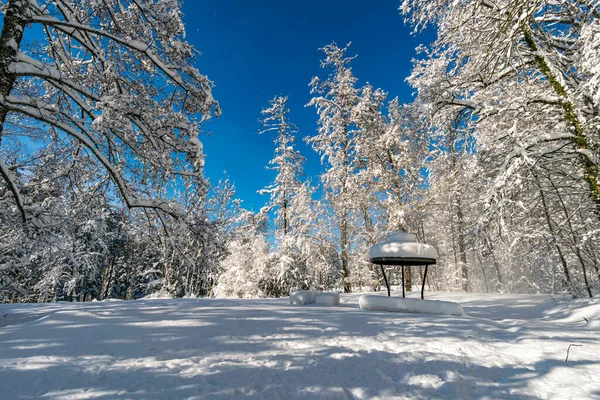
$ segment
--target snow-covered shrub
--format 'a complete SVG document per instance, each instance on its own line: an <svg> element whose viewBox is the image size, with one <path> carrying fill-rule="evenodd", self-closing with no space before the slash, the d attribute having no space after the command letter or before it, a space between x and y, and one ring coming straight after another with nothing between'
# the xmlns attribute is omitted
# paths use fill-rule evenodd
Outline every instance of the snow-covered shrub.
<svg viewBox="0 0 600 400"><path fill-rule="evenodd" d="M261 234L245 240L236 240L230 243L228 248L229 256L226 257L221 264L222 272L218 278L217 283L213 292L215 297L233 298L245 298L268 297L261 287L261 282L269 278L268 273L269 260L268 247L268 243Z"/></svg>
<svg viewBox="0 0 600 400"><path fill-rule="evenodd" d="M275 253L270 255L268 273L262 280L260 285L267 297L283 297L287 296L294 290L309 289L309 279L305 262L300 254L289 252L287 254Z"/></svg>

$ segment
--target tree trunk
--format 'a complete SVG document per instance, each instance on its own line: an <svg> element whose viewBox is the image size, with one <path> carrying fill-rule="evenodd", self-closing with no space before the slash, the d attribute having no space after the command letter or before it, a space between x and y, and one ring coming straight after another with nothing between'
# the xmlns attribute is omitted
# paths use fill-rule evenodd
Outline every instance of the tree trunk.
<svg viewBox="0 0 600 400"><path fill-rule="evenodd" d="M284 199L283 204L283 229L284 237L287 236L289 227L288 217L287 212L288 204L287 199ZM286 192L284 190L284 196L286 196Z"/></svg>
<svg viewBox="0 0 600 400"><path fill-rule="evenodd" d="M596 272L598 279L599 283L600 281L600 268L598 264L598 259L596 258L593 259L594 264L594 268Z"/></svg>
<svg viewBox="0 0 600 400"><path fill-rule="evenodd" d="M0 35L0 99L4 100L12 91L16 82L17 78L16 74L10 70L10 65L17 60L17 55L21 45L25 26L24 19L24 13L28 6L27 1L9 0L5 9L6 11L4 18L2 31ZM23 223L26 223L26 214L19 189L15 186L12 174L7 165L0 158L0 174L7 184L13 195L17 206L22 216ZM8 108L0 104L0 146L2 143L2 138L4 130L4 124L6 120L8 112Z"/></svg>
<svg viewBox="0 0 600 400"><path fill-rule="evenodd" d="M477 257L479 261L483 276L486 289L486 293L489 293L489 288L486 275L485 270L483 263L481 259L481 256L479 251L477 251Z"/></svg>
<svg viewBox="0 0 600 400"><path fill-rule="evenodd" d="M489 238L486 232L484 230L483 235L484 242L491 257L497 274L498 284L500 287L504 287L504 282L503 277L501 273L500 265L496 257L494 247Z"/></svg>
<svg viewBox="0 0 600 400"><path fill-rule="evenodd" d="M466 241L464 231L464 218L461 200L461 194L459 178L455 175L455 182L457 189L453 197L455 198L454 202L457 219L458 248L459 252L462 287L463 292L469 292L468 270L466 252ZM454 129L451 125L449 138L450 140L449 146L451 157L451 166L454 174L458 175L456 149L456 140L454 134Z"/></svg>
<svg viewBox="0 0 600 400"><path fill-rule="evenodd" d="M341 245L341 257L343 273L344 283L344 293L351 293L351 284L347 280L350 275L349 265L348 246L348 236L347 215L347 211L344 209L343 213L340 226L341 234L340 247Z"/></svg>
<svg viewBox="0 0 600 400"><path fill-rule="evenodd" d="M569 229L572 239L573 243L574 251L580 263L582 270L585 286L587 291L590 298L593 296L590 284L587 275L587 270L585 261L581 253L576 231L572 225L571 220L568 209L558 188L553 181L549 175L548 179L555 191L557 196L563 212L565 216L566 225Z"/></svg>
<svg viewBox="0 0 600 400"><path fill-rule="evenodd" d="M25 25L24 20L24 13L27 8L27 1L13 0L9 0L6 8L6 12L3 23L4 23L0 38L0 95L3 99L10 94L16 82L17 78L16 74L9 69L10 65L17 60L17 55L22 41ZM0 144L8 109L0 105Z"/></svg>
<svg viewBox="0 0 600 400"><path fill-rule="evenodd" d="M598 218L600 218L600 187L598 184L599 174L598 167L590 157L586 154L590 149L590 144L582 125L575 111L575 107L569 98L566 89L554 75L547 61L540 52L529 27L524 21L520 26L526 43L534 56L534 61L539 70L547 79L554 91L562 100L562 105L565 121L572 127L574 136L572 140L578 152L578 158L583 170L583 178L589 189L590 196L595 205L595 212Z"/></svg>
<svg viewBox="0 0 600 400"><path fill-rule="evenodd" d="M458 222L458 239L459 253L461 268L462 288L464 292L469 292L470 290L469 286L468 271L466 252L466 243L464 232L464 220L460 196L457 196L456 201L456 211Z"/></svg>
<svg viewBox="0 0 600 400"><path fill-rule="evenodd" d="M557 250L562 266L569 292L573 291L572 290L572 284L567 262L561 249L559 245L558 237L553 227L550 215L543 190L539 188L540 193L545 216L547 221L548 227L553 239L554 245Z"/></svg>
<svg viewBox="0 0 600 400"><path fill-rule="evenodd" d="M348 231L348 209L345 204L342 205L341 231L341 251L342 265L344 276L344 292L349 294L352 290L351 285L347 280L350 276L349 264L348 245L349 238ZM347 201L345 198L347 187L347 183L349 163L348 144L349 139L348 126L348 122L344 120L344 139L343 146L344 156L343 163L345 171L342 183L341 193L340 193L343 203Z"/></svg>
<svg viewBox="0 0 600 400"><path fill-rule="evenodd" d="M363 204L362 209L363 217L366 230L368 237L367 244L369 247L375 244L375 231L372 220L369 214L368 205ZM377 278L377 282L373 282L372 291L377 291L381 284L383 277L381 273L379 268L375 264L371 264L371 269L373 276Z"/></svg>

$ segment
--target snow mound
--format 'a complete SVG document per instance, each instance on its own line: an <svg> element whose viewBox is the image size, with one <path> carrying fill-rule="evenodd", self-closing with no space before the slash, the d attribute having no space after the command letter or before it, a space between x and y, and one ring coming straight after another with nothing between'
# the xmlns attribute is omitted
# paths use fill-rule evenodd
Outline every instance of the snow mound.
<svg viewBox="0 0 600 400"><path fill-rule="evenodd" d="M172 299L175 297L170 293L163 287L162 289L156 292L150 294L142 298L145 299Z"/></svg>
<svg viewBox="0 0 600 400"><path fill-rule="evenodd" d="M315 299L316 304L321 305L331 306L335 306L339 305L340 301L340 297L338 293L321 293L316 296L316 301Z"/></svg>
<svg viewBox="0 0 600 400"><path fill-rule="evenodd" d="M318 305L337 306L340 302L340 298L339 294L335 293L306 290L300 290L294 292L289 296L290 304L295 305L320 304Z"/></svg>
<svg viewBox="0 0 600 400"><path fill-rule="evenodd" d="M391 297L387 297L376 295L362 295L359 300L359 305L361 309L377 311L392 311L416 313L439 314L461 316L465 315L462 306L457 303L444 301L424 300L401 298Z"/></svg>
<svg viewBox="0 0 600 400"><path fill-rule="evenodd" d="M436 250L433 246L426 244L414 242L387 242L385 243L375 245L370 248L369 255L371 259L377 258L388 257L417 258L422 258L437 259L438 255Z"/></svg>
<svg viewBox="0 0 600 400"><path fill-rule="evenodd" d="M571 324L578 325L582 328L594 330L600 329L600 301L597 299L576 299L572 300L559 302L557 306L545 312L545 318L560 322L566 324Z"/></svg>
<svg viewBox="0 0 600 400"><path fill-rule="evenodd" d="M321 293L317 291L304 290L300 290L294 292L289 296L290 304L295 305L302 305L311 304L315 303L317 295Z"/></svg>

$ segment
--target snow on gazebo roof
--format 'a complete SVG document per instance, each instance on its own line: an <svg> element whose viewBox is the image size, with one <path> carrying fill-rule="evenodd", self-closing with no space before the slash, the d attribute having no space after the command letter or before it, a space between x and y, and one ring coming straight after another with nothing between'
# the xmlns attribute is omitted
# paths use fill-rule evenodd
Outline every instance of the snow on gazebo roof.
<svg viewBox="0 0 600 400"><path fill-rule="evenodd" d="M437 250L431 245L418 242L415 234L404 232L398 232L390 235L387 240L371 247L369 253L371 262L381 263L383 261L403 260L408 261L405 265L409 265L412 261L417 265L425 262L434 264L438 257Z"/></svg>

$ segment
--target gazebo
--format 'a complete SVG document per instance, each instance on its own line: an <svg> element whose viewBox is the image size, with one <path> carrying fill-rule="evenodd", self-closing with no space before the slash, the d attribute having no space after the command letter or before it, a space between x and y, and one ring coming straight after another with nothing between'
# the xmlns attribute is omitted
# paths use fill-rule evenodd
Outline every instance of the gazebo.
<svg viewBox="0 0 600 400"><path fill-rule="evenodd" d="M438 257L437 251L434 246L418 242L415 234L404 232L392 233L387 240L371 247L369 253L371 263L380 265L389 296L391 296L390 287L385 271L384 266L402 266L402 295L405 299L405 266L425 266L421 290L421 299L424 299L424 289L429 265L435 265Z"/></svg>

